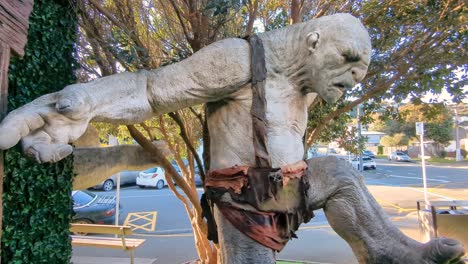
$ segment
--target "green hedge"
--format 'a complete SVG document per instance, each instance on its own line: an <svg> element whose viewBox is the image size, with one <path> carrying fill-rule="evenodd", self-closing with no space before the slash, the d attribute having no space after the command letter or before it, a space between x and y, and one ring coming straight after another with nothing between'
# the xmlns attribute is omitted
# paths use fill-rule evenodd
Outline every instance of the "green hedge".
<svg viewBox="0 0 468 264"><path fill-rule="evenodd" d="M70 197L70 192L72 187L71 178L73 166L73 160L71 156L60 162L39 165L33 160L24 158L18 147L5 152L5 177L3 201L4 210L2 244L2 263L26 264L35 263L69 263L72 249L69 239L69 225L72 215L72 201Z"/></svg>
<svg viewBox="0 0 468 264"><path fill-rule="evenodd" d="M1 259L2 263L17 264L32 264L36 263L61 264L70 262L72 249L69 239L69 225L73 213L71 196L73 171L73 157L69 157L59 163L38 165L35 161L23 157L17 147L5 152L5 167L3 205L3 227ZM30 17L30 25L24 58L12 58L9 73L9 110L14 109L46 93L54 92L75 81L74 72L76 65L73 55L76 36L76 16L70 7L70 0L35 0L33 12Z"/></svg>

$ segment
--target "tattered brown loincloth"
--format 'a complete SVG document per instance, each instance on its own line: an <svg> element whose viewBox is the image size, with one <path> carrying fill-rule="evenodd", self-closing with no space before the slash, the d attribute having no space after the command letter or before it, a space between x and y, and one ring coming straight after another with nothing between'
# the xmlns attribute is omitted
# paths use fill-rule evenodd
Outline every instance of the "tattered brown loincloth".
<svg viewBox="0 0 468 264"><path fill-rule="evenodd" d="M236 166L209 172L205 181L206 193L208 199L214 202L225 218L237 229L260 244L280 252L289 240L296 237L295 232L301 223L307 223L313 216L313 211L307 207L305 201L309 186L303 176L308 165L303 161L280 168L256 168L244 166Z"/></svg>

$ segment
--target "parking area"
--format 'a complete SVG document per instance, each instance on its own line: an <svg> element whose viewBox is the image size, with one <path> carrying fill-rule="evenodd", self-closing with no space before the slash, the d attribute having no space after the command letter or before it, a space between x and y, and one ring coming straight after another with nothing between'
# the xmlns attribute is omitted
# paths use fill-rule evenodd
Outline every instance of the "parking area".
<svg viewBox="0 0 468 264"><path fill-rule="evenodd" d="M139 231L141 231L152 232L156 230L156 225L157 217L158 213L155 211L151 211L149 212L134 212L128 213L126 219L125 217L124 225L129 226L130 226L135 233Z"/></svg>

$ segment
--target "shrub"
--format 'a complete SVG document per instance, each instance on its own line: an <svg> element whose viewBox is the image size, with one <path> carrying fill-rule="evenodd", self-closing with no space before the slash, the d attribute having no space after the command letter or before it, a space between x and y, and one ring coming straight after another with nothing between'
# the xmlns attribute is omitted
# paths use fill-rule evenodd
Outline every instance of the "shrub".
<svg viewBox="0 0 468 264"><path fill-rule="evenodd" d="M446 158L447 156L447 151L443 150L442 149L439 153L439 157L442 158Z"/></svg>
<svg viewBox="0 0 468 264"><path fill-rule="evenodd" d="M468 151L467 150L463 148L462 150L461 148L461 155L463 158L467 158Z"/></svg>
<svg viewBox="0 0 468 264"><path fill-rule="evenodd" d="M379 145L377 148L377 154L379 155L383 155L384 147Z"/></svg>

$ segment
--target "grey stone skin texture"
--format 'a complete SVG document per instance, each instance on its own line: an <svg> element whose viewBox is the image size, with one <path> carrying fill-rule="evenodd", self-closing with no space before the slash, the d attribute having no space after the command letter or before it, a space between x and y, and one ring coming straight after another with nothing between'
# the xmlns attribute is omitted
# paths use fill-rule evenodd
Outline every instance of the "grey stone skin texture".
<svg viewBox="0 0 468 264"><path fill-rule="evenodd" d="M211 170L237 165L255 165L252 141L250 66L250 48L248 42L242 39L231 38L219 41L207 46L181 62L153 70L117 74L87 83L70 85L59 92L45 95L10 113L0 124L0 149L8 149L20 141L26 154L32 156L39 162L55 162L72 153L73 149L69 144L80 138L90 121L100 121L121 124L135 124L159 115L201 103L209 103L208 125L211 135ZM299 161L303 156L302 138L307 125L307 109L314 100L320 98L329 103L335 102L345 90L353 87L365 77L370 61L371 45L368 33L360 21L348 14L335 14L258 35L264 43L267 72L266 87L266 108L268 148L274 168ZM308 160L309 168L306 176L310 186L308 205L316 209L323 208L332 228L349 243L360 263L460 263L459 258L463 251L463 246L453 239L441 238L422 244L403 235L387 218L366 188L361 175L344 162L332 157ZM238 231L215 209L220 239L221 256L223 263L275 263L275 253L248 238Z"/></svg>

